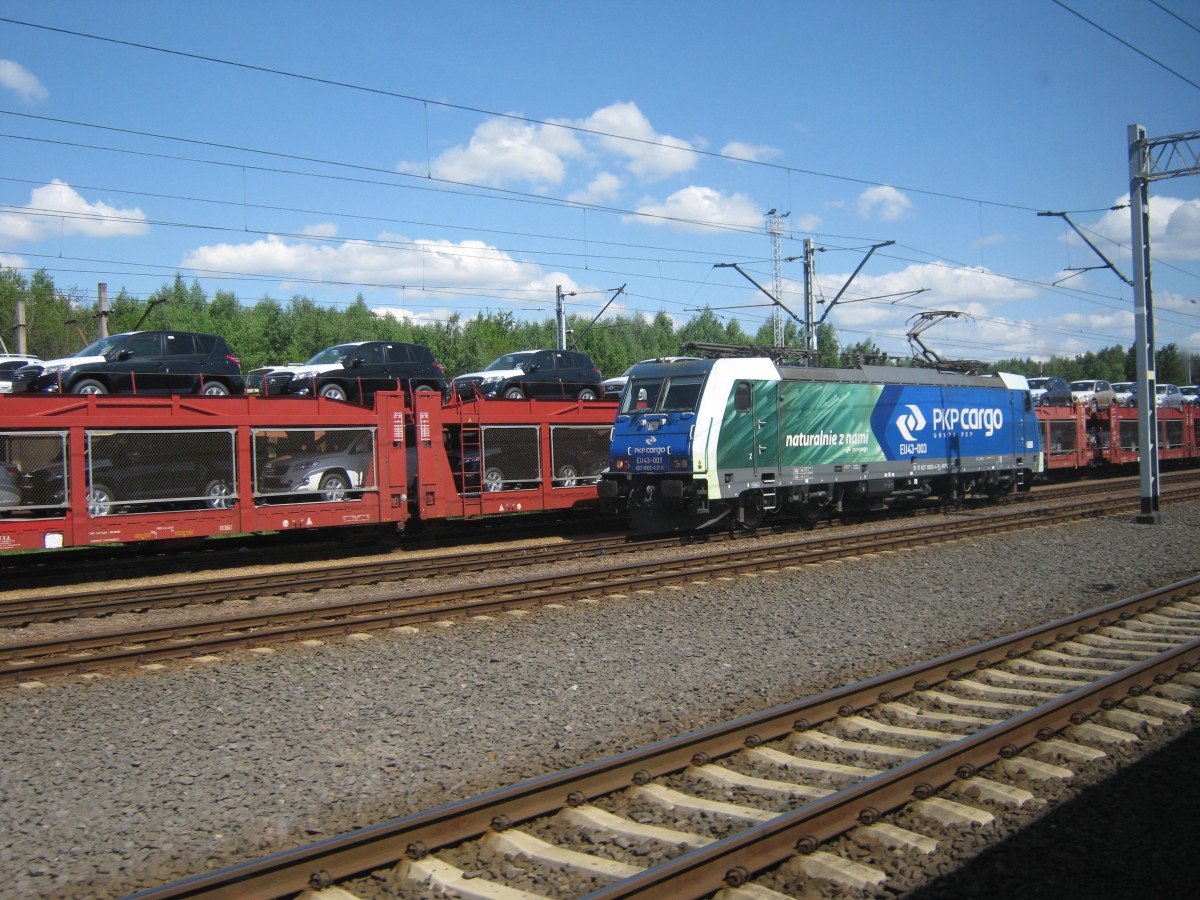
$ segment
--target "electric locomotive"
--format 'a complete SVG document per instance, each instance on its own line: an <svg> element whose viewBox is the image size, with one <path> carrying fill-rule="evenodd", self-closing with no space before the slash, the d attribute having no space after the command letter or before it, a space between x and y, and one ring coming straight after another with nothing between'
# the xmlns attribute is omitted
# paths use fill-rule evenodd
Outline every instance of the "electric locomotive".
<svg viewBox="0 0 1200 900"><path fill-rule="evenodd" d="M805 368L779 365L767 358L649 361L633 368L622 396L612 435L610 467L598 486L600 496L614 511L628 511L633 527L643 530L691 530L724 520L752 531L769 516L786 513L814 523L822 514L849 509L878 510L931 497L954 502L969 494L994 497L1029 488L1035 475L1045 468L1040 432L1025 377L1014 375L978 376L902 367Z"/></svg>

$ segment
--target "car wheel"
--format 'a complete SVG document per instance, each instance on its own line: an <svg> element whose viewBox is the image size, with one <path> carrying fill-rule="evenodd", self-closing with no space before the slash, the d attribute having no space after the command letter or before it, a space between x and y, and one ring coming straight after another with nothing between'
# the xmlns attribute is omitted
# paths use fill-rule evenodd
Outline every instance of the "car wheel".
<svg viewBox="0 0 1200 900"><path fill-rule="evenodd" d="M101 395L109 393L108 389L102 382L92 379L85 379L76 383L73 390L74 393L92 395Z"/></svg>
<svg viewBox="0 0 1200 900"><path fill-rule="evenodd" d="M503 396L508 399L512 399L519 400L524 398L524 394L520 387L513 386L506 389Z"/></svg>
<svg viewBox="0 0 1200 900"><path fill-rule="evenodd" d="M224 479L218 478L210 481L205 488L204 493L207 506L212 509L231 509L234 504L233 489L229 482Z"/></svg>
<svg viewBox="0 0 1200 900"><path fill-rule="evenodd" d="M416 386L415 391L419 393L431 393L436 390L433 386L426 384L423 384Z"/></svg>
<svg viewBox="0 0 1200 900"><path fill-rule="evenodd" d="M597 393L591 388L583 388L578 395L578 399L588 401L597 400Z"/></svg>
<svg viewBox="0 0 1200 900"><path fill-rule="evenodd" d="M111 515L114 502L112 491L102 484L95 484L88 490L86 498L88 515L94 518Z"/></svg>
<svg viewBox="0 0 1200 900"><path fill-rule="evenodd" d="M348 398L346 392L339 384L327 384L321 388L319 395L324 398L333 400L344 401Z"/></svg>
<svg viewBox="0 0 1200 900"><path fill-rule="evenodd" d="M557 479L561 486L566 487L573 487L577 486L579 482L579 478L577 470L575 466L571 464L565 464L560 466L557 472Z"/></svg>
<svg viewBox="0 0 1200 900"><path fill-rule="evenodd" d="M228 396L230 392L226 385L220 382L213 381L205 383L203 390L204 396Z"/></svg>
<svg viewBox="0 0 1200 900"><path fill-rule="evenodd" d="M499 468L493 466L486 469L484 475L484 490L488 492L496 492L504 490L504 474Z"/></svg>
<svg viewBox="0 0 1200 900"><path fill-rule="evenodd" d="M325 474L321 479L319 485L322 500L329 502L346 501L350 485L347 477L339 472L331 472Z"/></svg>

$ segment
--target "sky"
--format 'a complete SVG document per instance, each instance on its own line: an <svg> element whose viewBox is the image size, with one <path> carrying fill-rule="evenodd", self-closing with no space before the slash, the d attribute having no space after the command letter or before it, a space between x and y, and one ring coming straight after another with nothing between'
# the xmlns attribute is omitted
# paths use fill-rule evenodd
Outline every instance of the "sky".
<svg viewBox="0 0 1200 900"><path fill-rule="evenodd" d="M985 360L1076 354L1134 342L1134 298L1129 208L1129 126L1141 125L1151 140L1200 131L1200 4L1195 0L851 0L843 2L499 2L305 2L7 0L0 8L0 264L29 275L44 268L61 288L92 301L99 284L143 298L180 276L208 292L231 291L243 305L302 296L339 308L362 296L371 308L423 322L501 312L536 321L552 318L560 288L568 313L588 318L665 312L680 323L708 309L752 334L772 318L772 295L797 319L805 318L805 242L812 242L814 317L833 324L844 346L868 340L895 357L913 352L906 335L923 313L942 312L920 338L941 357ZM1155 342L1200 355L1200 174L1149 184ZM1066 213L1102 255L1085 245L1065 218L1038 212Z"/></svg>

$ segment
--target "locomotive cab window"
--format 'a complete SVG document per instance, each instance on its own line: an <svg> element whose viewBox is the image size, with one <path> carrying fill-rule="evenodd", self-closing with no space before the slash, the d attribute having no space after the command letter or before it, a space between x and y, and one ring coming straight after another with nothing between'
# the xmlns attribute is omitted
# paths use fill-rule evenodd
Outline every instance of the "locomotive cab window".
<svg viewBox="0 0 1200 900"><path fill-rule="evenodd" d="M622 397L621 413L633 413L644 411L667 412L694 412L703 381L703 376L684 376L675 378L632 378Z"/></svg>
<svg viewBox="0 0 1200 900"><path fill-rule="evenodd" d="M740 412L747 412L752 410L752 406L753 394L750 382L743 381L737 383L735 390L734 405L735 411Z"/></svg>

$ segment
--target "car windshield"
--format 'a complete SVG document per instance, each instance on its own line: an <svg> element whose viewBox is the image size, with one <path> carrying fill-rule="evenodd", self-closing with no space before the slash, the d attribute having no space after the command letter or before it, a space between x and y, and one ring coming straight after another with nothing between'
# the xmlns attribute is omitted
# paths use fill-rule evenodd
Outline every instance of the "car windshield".
<svg viewBox="0 0 1200 900"><path fill-rule="evenodd" d="M106 355L107 351L116 345L123 342L131 333L123 333L102 338L76 352L73 356L81 357Z"/></svg>
<svg viewBox="0 0 1200 900"><path fill-rule="evenodd" d="M1032 389L1040 389L1048 387L1049 378L1032 378L1028 380L1029 387Z"/></svg>
<svg viewBox="0 0 1200 900"><path fill-rule="evenodd" d="M1096 388L1096 381L1075 381L1077 382L1072 382L1070 386L1072 390L1080 391L1095 390Z"/></svg>
<svg viewBox="0 0 1200 900"><path fill-rule="evenodd" d="M1113 389L1120 392L1132 390L1133 386L1132 382L1117 382L1112 385Z"/></svg>
<svg viewBox="0 0 1200 900"><path fill-rule="evenodd" d="M307 361L306 365L312 365L336 363L340 361L359 345L357 344L345 344L327 348L314 355Z"/></svg>
<svg viewBox="0 0 1200 900"><path fill-rule="evenodd" d="M523 364L527 363L535 353L532 351L507 354L498 358L488 365L483 371L490 371L509 370L523 368Z"/></svg>
<svg viewBox="0 0 1200 900"><path fill-rule="evenodd" d="M662 377L647 377L631 379L622 397L621 412L627 413L650 412L691 412L695 410L703 380L703 375L692 375L672 378Z"/></svg>

